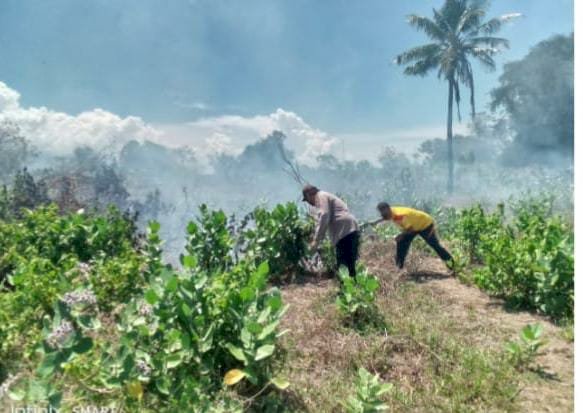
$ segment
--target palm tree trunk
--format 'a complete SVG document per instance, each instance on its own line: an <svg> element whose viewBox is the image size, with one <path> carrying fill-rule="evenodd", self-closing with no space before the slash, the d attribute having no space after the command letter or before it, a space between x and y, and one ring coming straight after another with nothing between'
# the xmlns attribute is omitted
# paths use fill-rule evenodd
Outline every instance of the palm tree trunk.
<svg viewBox="0 0 583 413"><path fill-rule="evenodd" d="M452 129L453 119L452 115L453 105L453 97L454 87L453 80L449 80L448 106L447 129L447 143L448 165L448 174L447 191L450 196L453 192L453 182L454 178L453 171L453 134Z"/></svg>

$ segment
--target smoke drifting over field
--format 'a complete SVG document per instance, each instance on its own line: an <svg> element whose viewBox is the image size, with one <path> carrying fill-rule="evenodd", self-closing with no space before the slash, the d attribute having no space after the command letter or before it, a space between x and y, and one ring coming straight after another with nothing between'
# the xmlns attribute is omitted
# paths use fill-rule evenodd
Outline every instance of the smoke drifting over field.
<svg viewBox="0 0 583 413"><path fill-rule="evenodd" d="M360 220L373 217L377 201L411 205L431 211L440 206L468 204L477 201L490 206L526 191L555 193L558 207L572 212L573 166L572 37L558 36L540 44L524 59L506 66L499 87L492 92L493 106L499 110L480 114L465 127L455 127L465 135L454 136L455 191L453 196L446 194L447 154L445 140L429 134L413 155L397 151L388 144L359 149L375 155L368 160L357 160L346 153L340 139L310 125L297 114L279 108L271 114L250 117L224 116L171 125L151 124L138 117L122 117L100 108L73 115L41 107L23 107L18 92L0 81L0 141L5 165L0 165L0 180L10 184L15 171L27 165L35 178L47 185L52 199L74 198L71 205L102 207L109 203L138 212L142 223L149 219L160 220L171 249L180 249L186 222L197 215L198 206L203 203L241 215L258 205L299 200L300 184L291 178L281 154L282 148L299 168L305 180L343 197ZM367 144L366 134L355 137L363 148ZM522 76L524 64L537 69ZM546 72L553 73L558 72L550 86ZM551 56L553 65L544 57Z"/></svg>
<svg viewBox="0 0 583 413"><path fill-rule="evenodd" d="M0 81L0 121L13 123L18 126L22 135L26 138L39 150L48 155L65 156L73 154L75 149L82 146L116 157L123 147L130 141L158 143L170 148L185 147L197 154L198 161L205 164L210 158L220 155L236 155L242 152L245 146L254 143L259 137L266 136L274 130L280 130L286 133L288 146L297 152L299 161L306 164L315 165L318 156L330 153L337 141L322 131L312 127L296 114L279 108L272 114L247 118L239 116L226 116L203 119L193 122L164 125L155 125L149 124L139 117L131 116L123 118L115 114L102 109L96 109L75 115L54 111L44 107L22 108L19 93Z"/></svg>

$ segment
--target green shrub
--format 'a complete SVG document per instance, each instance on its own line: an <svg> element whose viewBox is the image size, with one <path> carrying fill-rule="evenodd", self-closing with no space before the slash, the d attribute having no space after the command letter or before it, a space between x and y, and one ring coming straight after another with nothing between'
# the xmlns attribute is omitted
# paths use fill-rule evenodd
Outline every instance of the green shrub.
<svg viewBox="0 0 583 413"><path fill-rule="evenodd" d="M292 203L276 205L271 211L261 207L256 208L251 215L254 222L254 227L244 231L242 235L247 242L246 253L252 255L256 262L268 261L273 273L281 275L301 269L300 265L302 260L308 254L307 242L311 233L311 226L300 214L296 204Z"/></svg>
<svg viewBox="0 0 583 413"><path fill-rule="evenodd" d="M223 211L211 211L204 204L200 208L200 216L197 223L191 222L187 227L188 232L187 253L197 257L200 266L207 271L227 270L241 260L251 260L257 265L266 260L269 264L272 276L277 277L301 270L302 260L308 255L307 243L310 233L310 224L300 214L297 207L294 203L276 205L271 211L262 207L258 207L251 213L245 216L239 224L234 217L229 220Z"/></svg>
<svg viewBox="0 0 583 413"><path fill-rule="evenodd" d="M571 229L558 217L530 214L524 210L518 214L514 223L495 233L482 236L481 250L484 258L484 266L476 271L475 281L481 287L490 292L508 299L515 306L535 309L556 319L573 318L574 294L574 237Z"/></svg>
<svg viewBox="0 0 583 413"><path fill-rule="evenodd" d="M480 262L483 258L480 248L481 246L481 240L484 235L495 234L500 231L503 225L504 213L504 208L501 203L496 212L492 214L487 214L479 204L466 209L461 210L457 218L457 223L453 231L453 236L461 241L464 248L472 261Z"/></svg>
<svg viewBox="0 0 583 413"><path fill-rule="evenodd" d="M31 362L34 357L34 346L41 333L43 315L53 313L54 305L60 296L71 290L73 285L88 285L96 292L99 305L104 308L110 308L129 299L143 281L140 271L142 257L136 249L138 239L133 221L127 216L114 209L109 210L103 215L79 214L58 215L56 207L50 206L31 211L24 211L22 218L0 223L0 378L15 365Z"/></svg>
<svg viewBox="0 0 583 413"><path fill-rule="evenodd" d="M474 273L473 279L478 286L495 295L506 298L511 305L521 308L533 309L557 319L569 319L573 318L574 292L574 239L572 227L561 217L552 214L552 198L547 196L535 197L530 196L512 203L512 220L508 223L504 222L504 206L500 205L494 213L488 214L478 205L463 210L458 213L451 233L453 250L457 263L473 262L479 264Z"/></svg>
<svg viewBox="0 0 583 413"><path fill-rule="evenodd" d="M358 373L358 378L355 384L356 394L350 397L343 405L347 413L370 413L389 410L389 406L385 404L382 399L383 395L392 390L393 385L389 383L382 383L377 375L373 375L364 368L359 368Z"/></svg>
<svg viewBox="0 0 583 413"><path fill-rule="evenodd" d="M511 364L520 369L529 367L539 353L540 348L545 344L542 338L542 328L539 324L531 325L529 324L522 329L519 337L521 341L512 341L508 343L506 348Z"/></svg>
<svg viewBox="0 0 583 413"><path fill-rule="evenodd" d="M342 268L340 271L340 276L341 286L339 294L336 300L336 305L345 322L351 326L363 331L370 327L375 327L382 328L386 326L382 317L379 312L375 302L376 294L380 287L379 282L375 276L368 273L366 269L359 268L355 277L350 277L346 269Z"/></svg>
<svg viewBox="0 0 583 413"><path fill-rule="evenodd" d="M200 215L198 219L198 224L192 221L188 223L187 230L188 235L186 249L187 253L196 257L200 266L207 271L224 270L230 267L233 263L233 258L231 252L233 245L233 240L228 229L228 222L227 217L222 210L215 211L209 210L207 206L203 204L199 207Z"/></svg>
<svg viewBox="0 0 583 413"><path fill-rule="evenodd" d="M400 233L400 231L397 226L388 224L384 224L382 225L378 225L374 227L374 231L375 235L379 237L380 240L386 241L391 240Z"/></svg>
<svg viewBox="0 0 583 413"><path fill-rule="evenodd" d="M80 401L120 406L129 411L181 411L203 409L207 411L241 411L240 404L226 393L226 386L234 386L240 394L249 395L268 385L274 388L285 388L289 384L275 373L272 361L277 353L278 327L285 310L279 290L268 287L269 267L266 262L256 266L253 260L242 260L225 270L208 264L230 262L213 250L211 259L200 266L197 255L182 255L183 270L176 271L161 263L159 225L151 222L142 255L131 256L127 250L107 260L101 255L91 260L93 264L79 263L74 256L60 263L70 270L48 273L41 265L54 265L47 258L37 258L28 269L29 273L10 275L16 282L15 291L0 295L0 305L15 305L22 284L47 273L47 278L40 281L46 288L28 299L43 301L49 308L25 302L22 310L37 308L34 312L22 311L27 316L19 318L13 307L14 319L0 320L20 323L14 328L2 329L1 334L14 344L26 327L35 333L27 336L28 362L5 366L10 371L18 370L25 374L11 380L9 395L13 399L67 408ZM139 283L127 274L139 274ZM110 288L112 283L119 283L116 288ZM230 257L231 250L223 250Z"/></svg>

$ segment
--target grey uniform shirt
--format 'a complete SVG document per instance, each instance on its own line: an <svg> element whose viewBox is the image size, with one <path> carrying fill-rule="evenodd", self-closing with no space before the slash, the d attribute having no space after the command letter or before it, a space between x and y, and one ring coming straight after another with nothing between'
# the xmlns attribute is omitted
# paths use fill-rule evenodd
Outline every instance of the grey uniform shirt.
<svg viewBox="0 0 583 413"><path fill-rule="evenodd" d="M323 191L317 192L315 201L317 226L316 225L315 240L318 244L324 239L327 229L332 243L334 246L343 238L347 235L359 229L357 221L350 213L346 204L341 199L334 195Z"/></svg>

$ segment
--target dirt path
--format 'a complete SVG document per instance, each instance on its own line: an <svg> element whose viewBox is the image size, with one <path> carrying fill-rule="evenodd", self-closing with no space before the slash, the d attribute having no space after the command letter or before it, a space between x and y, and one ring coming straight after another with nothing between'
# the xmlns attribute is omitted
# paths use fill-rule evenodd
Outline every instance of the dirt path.
<svg viewBox="0 0 583 413"><path fill-rule="evenodd" d="M476 332L475 342L481 346L499 345L508 340L515 340L519 331L526 325L537 323L543 327L544 337L548 340L537 360L544 376L524 384L519 397L524 412L572 412L574 392L574 344L566 340L562 329L541 316L527 312L511 312L505 309L502 300L492 298L474 286L469 286L452 277L445 278L417 277L413 272L412 277L422 284L422 288L430 289L435 294L443 296L444 310L455 316L459 323ZM436 258L425 258L422 268L429 271L438 271L444 265Z"/></svg>
<svg viewBox="0 0 583 413"><path fill-rule="evenodd" d="M386 308L392 317L408 317L407 298L397 297L398 285L409 285L416 293L424 294L434 305L426 314L428 326L448 326L447 332L476 348L489 349L502 349L508 340L517 339L519 331L528 323L538 323L542 325L547 343L536 361L541 366L541 374L527 373L521 375L516 403L520 412L573 412L574 344L565 339L562 329L539 316L526 312L508 312L500 300L492 299L475 287L465 285L455 278L447 276L445 269L439 259L414 253L409 257L408 270L405 274L397 274L391 261L392 253L386 244L368 243L363 250L362 262L382 280L382 291L379 299L381 308ZM298 399L302 400L298 409L306 411L338 411L334 400L326 400L327 393L350 391L342 377L354 364L369 365L379 372L380 355L395 354L386 360L386 379L414 386L423 368L422 349L403 342L389 334L372 337L363 337L340 328L333 302L338 287L335 280L313 280L309 283L289 286L283 289L284 300L292 306L284 321L284 327L290 329L287 345L293 359L292 380L301 389ZM313 397L325 400L312 405ZM363 359L363 354L370 358L375 360Z"/></svg>

